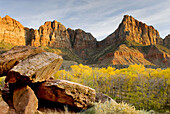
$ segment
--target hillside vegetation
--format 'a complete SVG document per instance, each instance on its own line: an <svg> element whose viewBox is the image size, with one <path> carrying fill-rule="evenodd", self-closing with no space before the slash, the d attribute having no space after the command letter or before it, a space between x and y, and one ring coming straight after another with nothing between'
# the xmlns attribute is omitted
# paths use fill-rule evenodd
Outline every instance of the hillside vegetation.
<svg viewBox="0 0 170 114"><path fill-rule="evenodd" d="M0 54L1 54L7 51L13 47L15 47L9 43L8 43L1 41L0 44Z"/></svg>

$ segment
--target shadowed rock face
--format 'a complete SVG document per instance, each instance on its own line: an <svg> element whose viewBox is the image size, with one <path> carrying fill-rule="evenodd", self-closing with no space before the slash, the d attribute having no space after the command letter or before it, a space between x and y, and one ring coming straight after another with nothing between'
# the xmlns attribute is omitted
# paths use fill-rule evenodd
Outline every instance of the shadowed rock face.
<svg viewBox="0 0 170 114"><path fill-rule="evenodd" d="M1 88L0 90L0 114L8 114L9 108L8 104L3 100L1 93Z"/></svg>
<svg viewBox="0 0 170 114"><path fill-rule="evenodd" d="M164 38L163 43L163 44L169 48L170 48L170 34Z"/></svg>
<svg viewBox="0 0 170 114"><path fill-rule="evenodd" d="M19 61L24 59L28 57L29 55L33 55L44 52L44 50L40 49L42 48L27 46L17 46L13 48L5 53L4 52L1 56L0 54L0 76L7 75L7 72L14 67L14 65L18 64Z"/></svg>
<svg viewBox="0 0 170 114"><path fill-rule="evenodd" d="M53 74L58 71L61 65L63 60L61 56L55 55L57 54L47 52L43 52L35 55L31 55L27 58L18 62L18 64L13 67L8 73L7 78L6 76L6 81L10 83L17 83L15 82L22 83L39 82L45 81L46 80L50 78Z"/></svg>
<svg viewBox="0 0 170 114"><path fill-rule="evenodd" d="M39 99L42 99L50 101L57 102L70 105L73 106L75 106L79 108L87 109L87 107L92 106L92 104L95 100L95 90L89 87L76 83L64 80L48 80L50 81L42 82L44 83L38 85L37 89L35 91L36 94Z"/></svg>
<svg viewBox="0 0 170 114"><path fill-rule="evenodd" d="M97 40L89 33L87 33L84 31L80 29L73 30L69 28L67 30L70 36L70 39L72 47L75 53L81 57L82 59L86 59L90 56L88 50L92 50L96 51L93 49L96 49Z"/></svg>
<svg viewBox="0 0 170 114"><path fill-rule="evenodd" d="M89 33L87 33L84 31L80 29L73 30L69 28L67 30L70 36L71 43L73 48L76 50L86 49L89 48L96 48L96 42L97 42L95 38Z"/></svg>

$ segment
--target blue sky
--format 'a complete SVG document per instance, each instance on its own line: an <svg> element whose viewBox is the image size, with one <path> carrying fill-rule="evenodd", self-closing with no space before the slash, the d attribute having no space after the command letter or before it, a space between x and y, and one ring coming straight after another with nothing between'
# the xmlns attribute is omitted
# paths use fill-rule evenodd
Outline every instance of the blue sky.
<svg viewBox="0 0 170 114"><path fill-rule="evenodd" d="M139 20L147 24L152 26L159 31L161 37L163 38L170 33L170 10L169 3L170 5L170 0L0 0L0 16L3 17L7 15L17 20L26 27L37 29L41 25L43 25L45 21L51 21L56 20L60 22L68 28L69 27L73 29L79 28L91 33L97 40L101 40L113 32L114 32L122 20L123 15L130 15Z"/></svg>

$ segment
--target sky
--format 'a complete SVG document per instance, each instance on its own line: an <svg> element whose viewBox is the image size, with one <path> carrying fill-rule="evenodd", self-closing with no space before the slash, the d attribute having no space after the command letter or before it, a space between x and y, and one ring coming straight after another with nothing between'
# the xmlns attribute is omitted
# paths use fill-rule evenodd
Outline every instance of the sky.
<svg viewBox="0 0 170 114"><path fill-rule="evenodd" d="M170 10L169 3L170 5L170 0L0 0L0 16L3 17L6 15L8 15L13 18L20 22L23 26L31 28L37 29L47 21L51 21L56 20L61 23L68 28L76 29L80 28L87 32L89 32L99 41L105 38L116 30L123 19L123 15L131 15L136 19L145 23L152 26L159 31L161 37L163 38L169 34L170 34Z"/></svg>

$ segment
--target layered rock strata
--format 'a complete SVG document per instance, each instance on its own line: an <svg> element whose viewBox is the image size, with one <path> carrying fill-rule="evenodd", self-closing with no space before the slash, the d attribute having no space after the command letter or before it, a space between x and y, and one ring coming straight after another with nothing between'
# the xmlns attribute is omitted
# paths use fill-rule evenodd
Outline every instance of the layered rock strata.
<svg viewBox="0 0 170 114"><path fill-rule="evenodd" d="M145 56L145 58L154 64L161 67L169 67L170 65L170 53L169 49L168 52L165 52L160 49L157 47L153 45L154 46L151 46L148 52Z"/></svg>
<svg viewBox="0 0 170 114"><path fill-rule="evenodd" d="M40 26L38 30L33 30L35 31L29 30L27 30L28 33L26 34L29 34L28 39L30 39L26 41L30 41L32 42L27 44L31 44L33 46L46 46L58 48L66 48L71 49L71 47L70 38L67 30L64 25L63 25L55 20L52 22L49 21L44 23L44 25Z"/></svg>
<svg viewBox="0 0 170 114"><path fill-rule="evenodd" d="M41 49L41 48L29 46L17 46L13 48L5 53L1 54L0 57L0 76L6 76L9 70L13 68L16 64L18 64L19 61L24 59L31 55L33 55L44 52L45 51Z"/></svg>
<svg viewBox="0 0 170 114"><path fill-rule="evenodd" d="M61 65L63 60L61 56L55 55L57 54L47 52L43 52L35 55L31 55L27 58L18 62L18 64L13 67L8 73L6 79L7 82L12 83L21 82L19 83L24 83L29 82L27 83L34 82L40 82L44 81L48 79L59 69Z"/></svg>
<svg viewBox="0 0 170 114"><path fill-rule="evenodd" d="M64 80L50 80L38 85L38 86L36 90L36 94L39 99L42 99L50 101L57 102L70 105L73 106L84 109L86 109L91 106L92 106L92 103L95 102L95 90L89 87L81 85L81 84L76 83Z"/></svg>
<svg viewBox="0 0 170 114"><path fill-rule="evenodd" d="M25 34L24 26L19 22L14 19L13 19L7 15L8 16L6 16L2 18L0 16L0 42L5 42L9 43L13 45L24 45L26 44L25 37L26 39Z"/></svg>
<svg viewBox="0 0 170 114"><path fill-rule="evenodd" d="M152 65L153 65L152 63L145 59L144 55L139 51L135 49L131 48L128 48L125 44L121 44L123 45L120 45L118 49L115 52L109 53L104 56L100 58L99 59L100 62L101 60L100 64L109 64L120 65L124 64L122 65L137 64Z"/></svg>

